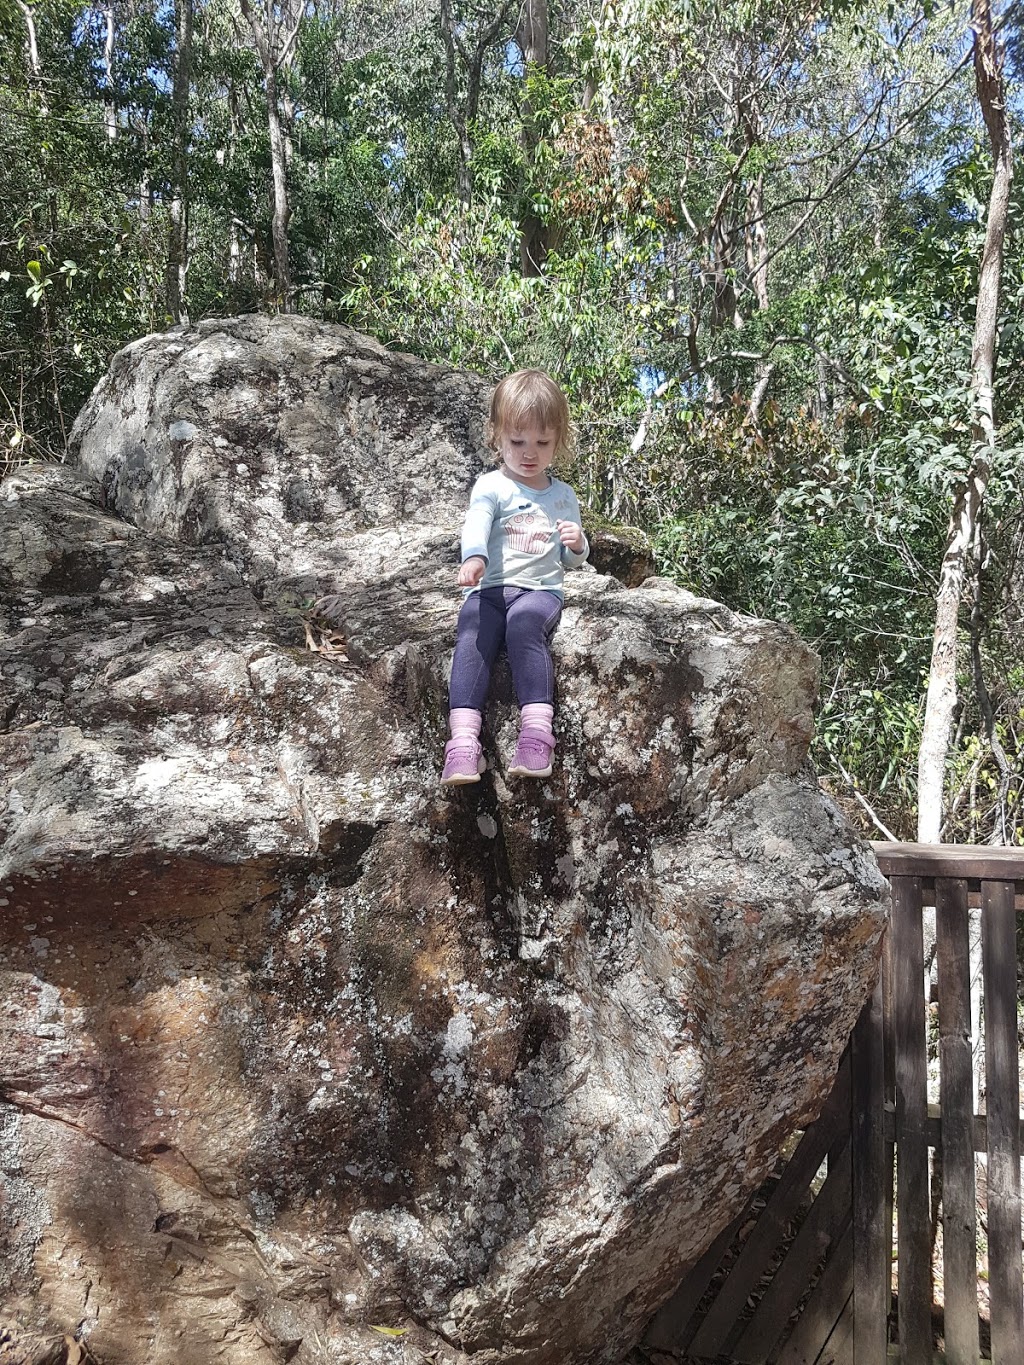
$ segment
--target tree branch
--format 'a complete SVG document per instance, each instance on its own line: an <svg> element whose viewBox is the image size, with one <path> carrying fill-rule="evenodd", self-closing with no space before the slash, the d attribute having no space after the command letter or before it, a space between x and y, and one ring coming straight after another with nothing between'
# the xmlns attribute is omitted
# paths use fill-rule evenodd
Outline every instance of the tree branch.
<svg viewBox="0 0 1024 1365"><path fill-rule="evenodd" d="M897 838L884 824L860 790L855 778L849 773L840 761L836 759L836 765L844 780L849 784L855 798L865 811L875 826L884 836L888 841L899 842Z"/></svg>

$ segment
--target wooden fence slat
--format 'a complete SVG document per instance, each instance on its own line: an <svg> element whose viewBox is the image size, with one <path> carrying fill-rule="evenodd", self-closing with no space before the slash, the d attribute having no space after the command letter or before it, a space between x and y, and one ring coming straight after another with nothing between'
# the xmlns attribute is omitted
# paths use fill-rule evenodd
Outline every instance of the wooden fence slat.
<svg viewBox="0 0 1024 1365"><path fill-rule="evenodd" d="M849 1147L847 1143L842 1158L832 1166L808 1214L788 1249L785 1257L731 1353L740 1365L760 1365L767 1360L808 1286L811 1276L830 1247L839 1241L849 1220L851 1181Z"/></svg>
<svg viewBox="0 0 1024 1365"><path fill-rule="evenodd" d="M849 1304L853 1288L854 1232L851 1224L837 1243L804 1308L796 1325L775 1358L775 1365L815 1365L822 1351L822 1344L832 1339L837 1323Z"/></svg>
<svg viewBox="0 0 1024 1365"><path fill-rule="evenodd" d="M713 1357L724 1352L730 1336L734 1335L744 1306L761 1279L772 1254L783 1240L786 1224L793 1218L795 1199L803 1195L835 1140L845 1135L849 1123L850 1069L848 1057L844 1055L834 1087L818 1120L808 1127L779 1179L719 1293L689 1345L690 1353L698 1357Z"/></svg>
<svg viewBox="0 0 1024 1365"><path fill-rule="evenodd" d="M936 912L941 1109L944 1340L946 1365L975 1365L979 1357L975 1176L972 1131L974 1110L970 1000L970 962L967 881L961 878L936 880Z"/></svg>
<svg viewBox="0 0 1024 1365"><path fill-rule="evenodd" d="M899 1288L898 1313L900 1353L904 1365L915 1365L931 1359L931 1284L927 1123L927 1067L923 983L924 975L920 877L894 876L891 880L893 895L893 1006L892 1013L895 1048L897 1163L897 1209Z"/></svg>
<svg viewBox="0 0 1024 1365"><path fill-rule="evenodd" d="M850 1365L853 1360L854 1302L851 1296L817 1360L816 1365Z"/></svg>
<svg viewBox="0 0 1024 1365"><path fill-rule="evenodd" d="M853 1365L875 1365L885 1357L891 1289L891 1208L887 1217L887 1195L891 1185L891 1159L886 1176L887 1146L884 1133L884 1076L882 986L881 980L854 1028L851 1049L851 1147L853 1194Z"/></svg>
<svg viewBox="0 0 1024 1365"><path fill-rule="evenodd" d="M1017 1050L1017 991L1015 918L1012 882L982 883L982 931L986 1056L986 1099L988 1149L987 1196L991 1335L993 1365L1019 1365L1024 1356L1024 1317L1022 1307L1019 1070Z"/></svg>
<svg viewBox="0 0 1024 1365"><path fill-rule="evenodd" d="M645 1345L671 1352L682 1352L686 1350L699 1323L693 1320L695 1311L721 1264L722 1258L750 1211L749 1200L742 1213L727 1225L652 1320L645 1335Z"/></svg>
<svg viewBox="0 0 1024 1365"><path fill-rule="evenodd" d="M884 1173L886 1203L884 1225L887 1230L889 1266L887 1279L891 1317L894 1232L896 1150L895 1135L895 1046L893 1025L894 975L894 958L893 935L891 925L883 940L882 966L883 1008L883 1050L885 1061L885 1087L886 1161ZM889 1325L887 1319L887 1339L889 1334Z"/></svg>

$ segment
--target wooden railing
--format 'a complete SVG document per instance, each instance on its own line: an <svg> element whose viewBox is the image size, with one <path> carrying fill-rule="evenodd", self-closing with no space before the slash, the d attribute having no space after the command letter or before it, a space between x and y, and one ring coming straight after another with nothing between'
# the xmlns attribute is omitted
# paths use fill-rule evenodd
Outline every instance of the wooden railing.
<svg viewBox="0 0 1024 1365"><path fill-rule="evenodd" d="M878 860L892 887L893 909L879 990L860 1021L853 1040L854 1363L884 1361L892 1240L891 1153L896 1157L897 1358L906 1365L933 1360L937 1321L941 1322L942 1358L950 1365L972 1365L984 1356L999 1365L1024 1365L1024 1317L1021 1242L1021 1133L1018 1025L1017 907L1024 891L1024 849L876 843ZM980 1113L974 1103L973 1061L976 1044L971 1021L971 910L980 916L985 1099ZM933 908L937 996L933 1007L925 984L924 908ZM933 1274L933 1208L939 1207L942 1238L942 1310L935 1312ZM988 1340L981 1339L978 1290L986 1267L979 1264L979 1239L987 1243ZM928 1104L929 1025L938 1051L938 1103ZM975 1151L985 1152L984 1230L978 1223Z"/></svg>
<svg viewBox="0 0 1024 1365"><path fill-rule="evenodd" d="M886 843L873 845L894 894L879 986L862 1013L826 1107L773 1178L691 1271L649 1328L647 1346L687 1360L729 1360L745 1365L927 1365L1024 1364L1021 1219L1021 1132L1018 1027L1017 911L1024 910L1024 850ZM980 917L985 1102L975 1107L971 1013L971 929ZM925 971L925 911L934 908L935 992ZM941 1306L937 1304L934 1246L936 1227L941 1229ZM979 1218L975 1171L977 1155L983 1154L983 1217ZM987 1311L979 1311L979 1288L987 1295ZM894 1313L893 1246L897 1251ZM934 1098L929 1100L929 1054Z"/></svg>

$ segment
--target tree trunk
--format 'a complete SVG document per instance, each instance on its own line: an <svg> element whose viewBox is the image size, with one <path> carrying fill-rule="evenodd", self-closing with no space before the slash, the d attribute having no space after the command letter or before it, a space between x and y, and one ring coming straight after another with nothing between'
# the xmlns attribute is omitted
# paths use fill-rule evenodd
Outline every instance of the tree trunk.
<svg viewBox="0 0 1024 1365"><path fill-rule="evenodd" d="M175 323L187 323L189 319L185 300L188 263L188 114L191 72L192 27L193 23L192 0L177 0L176 15L176 53L172 99L173 149L169 247L166 271L166 309Z"/></svg>
<svg viewBox="0 0 1024 1365"><path fill-rule="evenodd" d="M708 254L706 276L712 288L709 323L712 332L730 326L740 330L744 320L739 310L736 286L737 270L737 226L734 221L734 203L739 184L738 174L734 174L723 188L704 228L703 236ZM750 132L745 116L745 101L742 92L744 73L739 53L732 52L728 73L723 82L728 92L725 113L724 142L731 142L737 130L743 132L747 150L750 145Z"/></svg>
<svg viewBox="0 0 1024 1365"><path fill-rule="evenodd" d="M148 115L144 112L135 124L141 145L142 163L138 184L139 204L139 239L141 259L138 288L141 301L146 305L146 311L150 318L150 329L154 330L158 324L153 317L154 305L158 308L160 303L159 294L154 302L150 274L152 193L149 164L150 146L150 131Z"/></svg>
<svg viewBox="0 0 1024 1365"><path fill-rule="evenodd" d="M546 71L548 60L548 39L549 23L548 0L525 0L515 38L523 54L524 65ZM521 272L524 277L540 277L550 248L547 228L540 218L528 211L524 214L520 227L520 252ZM521 108L524 161L528 169L533 161L538 141L538 137L532 105L528 97L524 97Z"/></svg>
<svg viewBox="0 0 1024 1365"><path fill-rule="evenodd" d="M115 10L112 1L104 7L105 38L104 45L104 66L107 96L104 105L104 122L106 135L109 141L115 141L117 134L117 109L114 76Z"/></svg>
<svg viewBox="0 0 1024 1365"><path fill-rule="evenodd" d="M746 261L749 279L754 292L758 312L765 312L769 306L767 251L767 239L764 217L764 175L759 172L748 185L747 198L747 226L745 230ZM760 411L776 366L762 359L755 367L755 380L748 408L748 418L756 428L759 423ZM760 141L758 122L748 111L744 121L749 147Z"/></svg>
<svg viewBox="0 0 1024 1365"><path fill-rule="evenodd" d="M291 310L291 295L292 291L289 249L287 230L290 213L287 189L285 141L281 127L275 66L271 64L265 74L265 85L273 186L272 238L274 251L276 292L281 311L286 313Z"/></svg>
<svg viewBox="0 0 1024 1365"><path fill-rule="evenodd" d="M1012 175L1012 148L1006 116L1006 103L1001 56L993 28L992 0L971 0L976 86L992 150L994 169L979 280L972 357L971 390L972 461L965 478L956 492L940 574L932 655L918 767L918 841L940 843L945 768L951 725L957 701L956 671L959 608L989 476L995 441L993 394L997 321L1003 250Z"/></svg>
<svg viewBox="0 0 1024 1365"><path fill-rule="evenodd" d="M746 261L751 284L755 295L758 311L766 311L769 305L767 251L767 240L764 217L763 174L758 173L748 186L747 203L748 226L745 231Z"/></svg>
<svg viewBox="0 0 1024 1365"><path fill-rule="evenodd" d="M228 141L225 158L225 165L230 168L234 165L236 155L240 124L237 94L233 81L229 83L227 99L229 115ZM232 211L229 228L228 280L233 284L239 284L241 277L241 247L237 218Z"/></svg>
<svg viewBox="0 0 1024 1365"><path fill-rule="evenodd" d="M759 422L760 411L776 368L774 364L762 361L757 365L755 382L751 394L748 406L748 419L756 428Z"/></svg>
<svg viewBox="0 0 1024 1365"><path fill-rule="evenodd" d="M290 209L288 198L286 142L280 114L278 72L287 63L302 22L305 6L299 5L296 12L288 5L276 9L267 1L266 21L254 11L248 0L240 0L241 10L251 30L263 70L272 177L272 235L274 256L275 290L277 305L283 313L292 310L292 284L288 232ZM290 31L284 36L283 24L291 24Z"/></svg>
<svg viewBox="0 0 1024 1365"><path fill-rule="evenodd" d="M37 78L41 75L41 67L38 48L37 34L32 7L23 0L18 0L18 6L22 13L26 26L26 47L29 63L29 69L32 77Z"/></svg>
<svg viewBox="0 0 1024 1365"><path fill-rule="evenodd" d="M40 111L44 114L48 112L45 85L42 79L42 71L38 46L38 40L33 8L23 0L18 0L18 6L23 16L26 27L26 52L28 63L29 84L38 99Z"/></svg>
<svg viewBox="0 0 1024 1365"><path fill-rule="evenodd" d="M458 140L457 191L461 204L468 206L472 198L473 178L474 132L479 112L484 61L489 48L494 44L509 18L515 0L504 0L489 21L482 20L474 31L456 20L450 0L440 0L439 19L445 50L445 92L448 115ZM466 92L464 101L460 100L458 74L460 67L466 72Z"/></svg>

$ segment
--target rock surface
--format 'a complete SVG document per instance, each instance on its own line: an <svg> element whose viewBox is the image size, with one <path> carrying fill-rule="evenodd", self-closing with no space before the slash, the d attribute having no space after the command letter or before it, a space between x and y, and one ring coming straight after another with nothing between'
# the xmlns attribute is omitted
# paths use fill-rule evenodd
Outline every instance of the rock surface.
<svg viewBox="0 0 1024 1365"><path fill-rule="evenodd" d="M546 783L507 782L514 716L507 676L498 677L485 735L492 766L480 786L443 794L436 785L455 610L456 533L470 483L484 461L479 381L388 353L365 337L299 319L247 318L144 339L121 353L75 427L72 468L30 470L6 481L0 501L1 602L0 851L3 1100L0 1104L0 1299L22 1332L77 1334L104 1365L444 1362L454 1365L612 1365L765 1173L787 1134L817 1111L874 972L885 911L884 880L805 766L817 677L814 656L790 633L651 579L635 590L588 570L571 576L557 642L559 761Z"/></svg>

